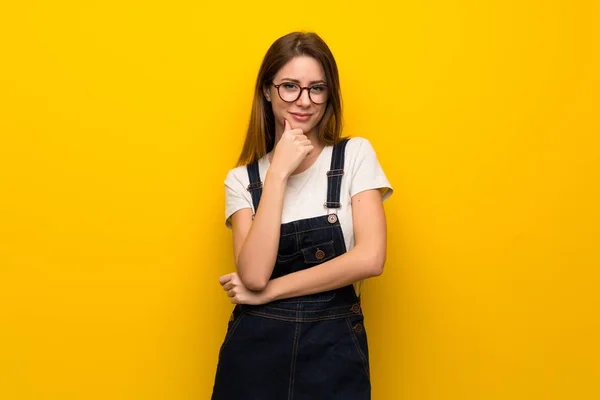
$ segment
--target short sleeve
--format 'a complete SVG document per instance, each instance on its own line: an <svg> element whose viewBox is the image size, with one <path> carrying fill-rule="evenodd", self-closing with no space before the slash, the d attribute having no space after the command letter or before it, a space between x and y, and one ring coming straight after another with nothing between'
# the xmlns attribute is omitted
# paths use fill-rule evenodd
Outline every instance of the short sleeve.
<svg viewBox="0 0 600 400"><path fill-rule="evenodd" d="M384 172L378 160L374 149L371 144L367 139L361 138L352 172L352 176L350 190L351 197L360 192L373 189L379 189L382 194L382 199L385 200L392 195L393 189Z"/></svg>
<svg viewBox="0 0 600 400"><path fill-rule="evenodd" d="M251 199L246 195L247 191L240 179L235 174L233 169L227 175L225 182L225 196L226 200L225 223L228 228L231 228L231 216L240 209L248 208L252 208Z"/></svg>

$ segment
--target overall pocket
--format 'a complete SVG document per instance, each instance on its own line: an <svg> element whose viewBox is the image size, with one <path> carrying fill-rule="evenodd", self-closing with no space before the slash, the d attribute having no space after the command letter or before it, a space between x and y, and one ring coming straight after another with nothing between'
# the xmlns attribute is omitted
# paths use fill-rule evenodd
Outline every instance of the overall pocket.
<svg viewBox="0 0 600 400"><path fill-rule="evenodd" d="M328 241L301 249L301 258L304 262L304 269L310 268L334 258L336 254L333 241ZM313 303L328 302L334 299L336 295L336 290L329 290L331 291L322 292L309 295L292 298L288 300L283 300L282 303Z"/></svg>
<svg viewBox="0 0 600 400"><path fill-rule="evenodd" d="M369 355L368 348L368 344L366 332L364 325L364 318L362 314L354 316L346 318L349 333L355 346L356 351L362 362L364 370L368 378L370 377Z"/></svg>
<svg viewBox="0 0 600 400"><path fill-rule="evenodd" d="M233 336L235 332L242 320L246 314L244 313L239 305L236 305L230 316L226 333L222 344L219 353L219 358L220 358L226 346Z"/></svg>
<svg viewBox="0 0 600 400"><path fill-rule="evenodd" d="M303 255L304 261L306 264L313 265L317 265L333 258L336 256L333 240L325 242L319 244L304 248L301 250Z"/></svg>

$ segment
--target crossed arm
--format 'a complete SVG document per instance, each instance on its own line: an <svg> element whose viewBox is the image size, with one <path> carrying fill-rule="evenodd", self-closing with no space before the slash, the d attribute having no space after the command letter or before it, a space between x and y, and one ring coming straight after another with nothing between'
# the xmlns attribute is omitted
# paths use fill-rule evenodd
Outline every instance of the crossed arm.
<svg viewBox="0 0 600 400"><path fill-rule="evenodd" d="M253 221L251 209L242 209L233 214L232 223L234 250L237 271L220 277L219 281L231 299L231 303L252 304L263 304L276 300L316 293L339 288L382 273L386 257L386 223L381 194L377 189L363 191L352 197L352 213L355 241L355 246L347 252L315 267L289 274L269 281L276 261L283 203L283 195L285 191L285 179L267 174L259 208Z"/></svg>

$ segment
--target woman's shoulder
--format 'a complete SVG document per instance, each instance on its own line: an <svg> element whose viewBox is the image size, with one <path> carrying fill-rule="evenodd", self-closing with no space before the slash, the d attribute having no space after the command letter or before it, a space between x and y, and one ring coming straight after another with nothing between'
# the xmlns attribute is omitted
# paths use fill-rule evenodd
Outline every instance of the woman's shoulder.
<svg viewBox="0 0 600 400"><path fill-rule="evenodd" d="M346 158L348 161L347 167L351 177L350 185L351 189L351 196L368 189L378 189L382 192L384 201L392 194L393 189L386 176L380 164L376 153L371 143L368 139L361 137L353 137L348 141L346 151Z"/></svg>
<svg viewBox="0 0 600 400"><path fill-rule="evenodd" d="M365 137L361 136L347 136L340 139L342 140L346 140L348 141L347 146L349 148L359 149L364 146L371 146L371 144L370 140Z"/></svg>
<svg viewBox="0 0 600 400"><path fill-rule="evenodd" d="M353 136L351 137L347 137L348 140L345 151L347 157L350 158L357 157L361 155L374 153L373 147L370 141L366 138L358 136Z"/></svg>
<svg viewBox="0 0 600 400"><path fill-rule="evenodd" d="M249 184L249 178L246 165L242 165L233 168L228 171L225 178L224 183L225 187L229 190L239 193L243 193L247 188Z"/></svg>
<svg viewBox="0 0 600 400"><path fill-rule="evenodd" d="M245 176L247 177L247 166L245 165L241 165L243 166L238 166L233 168L228 171L226 175L225 182L238 181L242 181Z"/></svg>
<svg viewBox="0 0 600 400"><path fill-rule="evenodd" d="M232 168L228 171L226 175L225 182L226 185L235 183L243 185L245 188L249 183L249 177L247 167L247 165L243 165ZM262 175L263 170L267 167L266 155L259 160L259 169Z"/></svg>

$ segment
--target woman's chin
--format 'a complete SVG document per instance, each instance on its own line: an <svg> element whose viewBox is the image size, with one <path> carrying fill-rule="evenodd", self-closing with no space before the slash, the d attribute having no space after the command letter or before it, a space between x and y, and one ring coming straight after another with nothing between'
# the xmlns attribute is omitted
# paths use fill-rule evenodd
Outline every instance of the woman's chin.
<svg viewBox="0 0 600 400"><path fill-rule="evenodd" d="M314 128L315 125L310 121L298 121L292 120L294 121L289 121L292 128L293 129L302 129L305 134Z"/></svg>

